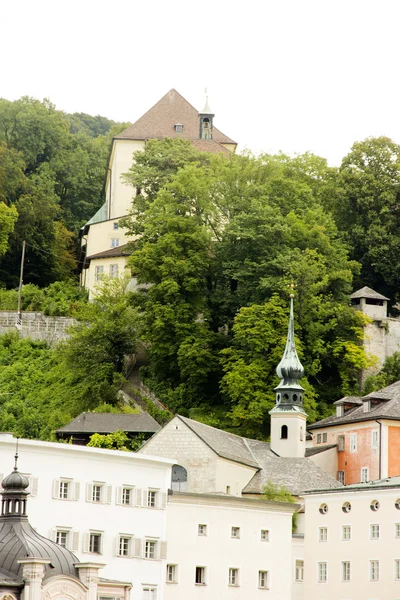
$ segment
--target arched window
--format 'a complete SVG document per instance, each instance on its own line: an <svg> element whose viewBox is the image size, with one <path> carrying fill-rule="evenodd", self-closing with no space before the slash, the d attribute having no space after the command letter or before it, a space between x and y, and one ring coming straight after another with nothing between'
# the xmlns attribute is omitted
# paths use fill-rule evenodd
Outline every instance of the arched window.
<svg viewBox="0 0 400 600"><path fill-rule="evenodd" d="M183 466L175 464L172 468L172 474L171 489L174 491L187 491L187 470Z"/></svg>
<svg viewBox="0 0 400 600"><path fill-rule="evenodd" d="M287 439L288 437L288 427L286 425L282 425L281 430L281 439Z"/></svg>

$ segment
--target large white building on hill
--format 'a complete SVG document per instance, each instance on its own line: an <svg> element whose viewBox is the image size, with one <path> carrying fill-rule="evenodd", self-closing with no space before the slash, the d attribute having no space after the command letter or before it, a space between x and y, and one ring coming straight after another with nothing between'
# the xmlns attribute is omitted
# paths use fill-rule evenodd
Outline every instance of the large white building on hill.
<svg viewBox="0 0 400 600"><path fill-rule="evenodd" d="M105 183L106 202L81 230L81 284L89 291L90 297L93 297L94 288L104 275L115 277L123 275L129 254L126 247L129 240L126 231L119 224L119 220L129 212L138 191L124 181L123 176L132 166L135 152L144 151L148 139L179 138L188 139L199 151L228 154L235 151L237 143L217 129L214 124L214 116L207 102L202 111L197 110L173 88L132 125L113 139Z"/></svg>

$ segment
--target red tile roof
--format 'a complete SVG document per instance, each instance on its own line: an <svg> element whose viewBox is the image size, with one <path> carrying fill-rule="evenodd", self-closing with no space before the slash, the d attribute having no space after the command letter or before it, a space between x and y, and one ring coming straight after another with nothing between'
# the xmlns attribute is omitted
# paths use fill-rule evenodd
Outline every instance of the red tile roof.
<svg viewBox="0 0 400 600"><path fill-rule="evenodd" d="M124 244L123 246L115 247L87 257L87 260L104 258L124 256L130 256L132 252L127 250L128 244Z"/></svg>
<svg viewBox="0 0 400 600"><path fill-rule="evenodd" d="M151 108L130 127L115 137L115 139L129 139L133 140L162 139L166 137L182 137L192 141L199 140L199 113L189 102L174 89L172 89L164 96ZM213 125L213 142L225 144L237 144L231 139L225 135ZM183 133L177 134L174 128L176 124L183 124Z"/></svg>

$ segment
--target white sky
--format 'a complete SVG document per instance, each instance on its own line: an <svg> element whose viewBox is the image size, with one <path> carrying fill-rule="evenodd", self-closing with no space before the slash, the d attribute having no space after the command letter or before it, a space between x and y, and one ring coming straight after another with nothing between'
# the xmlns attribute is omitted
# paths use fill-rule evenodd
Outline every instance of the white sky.
<svg viewBox="0 0 400 600"><path fill-rule="evenodd" d="M24 95L50 99L61 110L102 115L115 120L133 122L173 87L200 110L204 102L204 87L208 87L210 104L215 114L215 125L239 143L239 148L270 152L283 151L289 153L311 151L327 158L331 164L338 164L354 142L369 136L387 135L400 143L399 94L400 45L399 40L400 0L184 0L15 0L2 0L1 5L0 66L0 96L12 100Z"/></svg>

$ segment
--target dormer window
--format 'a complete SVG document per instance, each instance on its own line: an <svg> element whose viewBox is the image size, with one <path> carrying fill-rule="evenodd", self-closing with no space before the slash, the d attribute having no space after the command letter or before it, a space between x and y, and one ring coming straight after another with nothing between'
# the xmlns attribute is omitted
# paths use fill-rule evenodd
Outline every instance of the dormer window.
<svg viewBox="0 0 400 600"><path fill-rule="evenodd" d="M370 411L371 409L371 405L370 400L364 400L363 403L363 412L366 413Z"/></svg>
<svg viewBox="0 0 400 600"><path fill-rule="evenodd" d="M183 131L184 126L182 124L178 123L174 125L175 132L180 134L184 132Z"/></svg>
<svg viewBox="0 0 400 600"><path fill-rule="evenodd" d="M340 417L344 416L344 409L343 405L337 405L336 408L336 417Z"/></svg>

